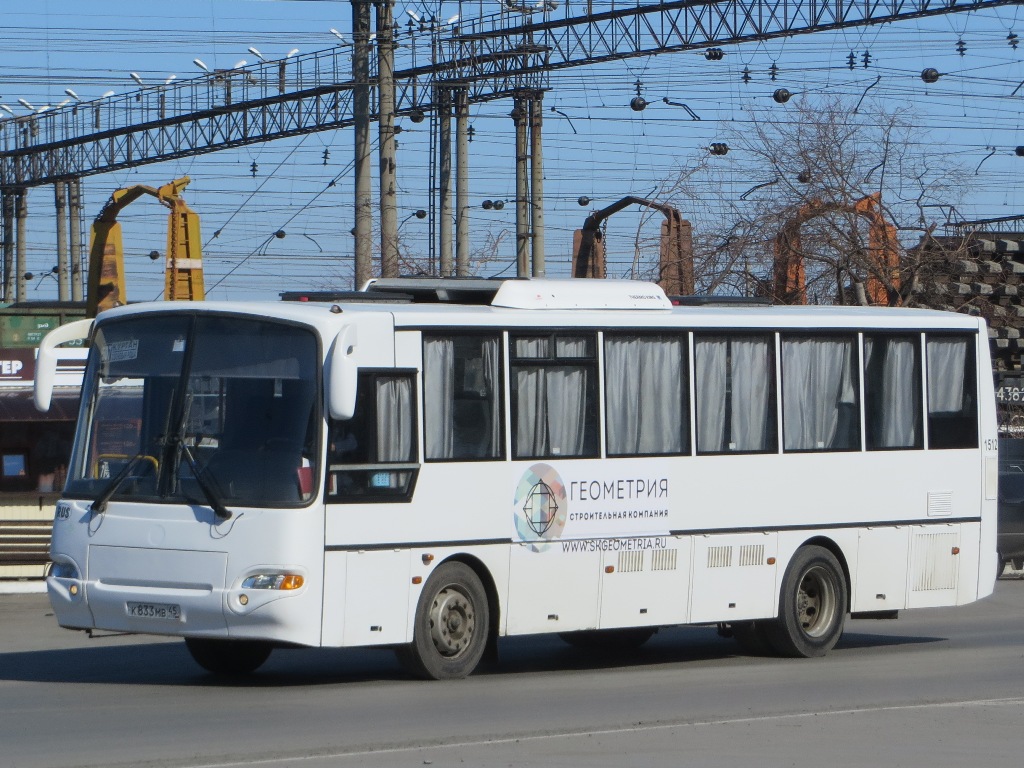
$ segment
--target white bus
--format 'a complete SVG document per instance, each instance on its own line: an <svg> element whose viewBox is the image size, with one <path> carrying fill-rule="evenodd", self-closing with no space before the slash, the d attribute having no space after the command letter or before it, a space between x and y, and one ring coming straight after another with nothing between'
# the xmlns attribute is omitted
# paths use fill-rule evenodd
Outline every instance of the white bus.
<svg viewBox="0 0 1024 768"><path fill-rule="evenodd" d="M554 632L577 644L638 645L665 625L718 625L748 650L806 657L823 655L837 643L847 616L893 617L901 609L964 604L991 594L996 576L997 432L986 323L970 316L918 310L818 307L675 306L654 284L624 281L379 281L370 292L275 303L156 303L118 308L50 334L40 351L37 406L48 402L48 361L62 340L89 332L91 348L68 480L55 514L47 592L62 627L182 636L196 662L214 673L243 674L258 668L276 646L393 646L416 674L437 679L465 677L502 636Z"/></svg>

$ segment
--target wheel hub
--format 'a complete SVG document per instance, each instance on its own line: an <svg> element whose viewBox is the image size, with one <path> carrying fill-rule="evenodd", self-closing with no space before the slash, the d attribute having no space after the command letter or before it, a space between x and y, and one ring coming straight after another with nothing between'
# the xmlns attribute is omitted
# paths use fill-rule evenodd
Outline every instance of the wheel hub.
<svg viewBox="0 0 1024 768"><path fill-rule="evenodd" d="M816 567L808 570L803 576L796 599L797 617L802 630L808 635L816 637L826 632L831 623L836 607L836 598L831 580L823 569Z"/></svg>
<svg viewBox="0 0 1024 768"><path fill-rule="evenodd" d="M475 613L472 602L468 596L453 587L447 587L439 592L433 602L430 613L431 639L438 652L447 657L455 656L467 648L475 631Z"/></svg>

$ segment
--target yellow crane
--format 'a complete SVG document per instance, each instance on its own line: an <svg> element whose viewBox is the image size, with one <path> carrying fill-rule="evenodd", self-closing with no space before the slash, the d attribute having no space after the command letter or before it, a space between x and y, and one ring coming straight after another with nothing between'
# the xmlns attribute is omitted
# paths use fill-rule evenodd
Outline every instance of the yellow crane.
<svg viewBox="0 0 1024 768"><path fill-rule="evenodd" d="M205 296L203 277L199 217L185 202L180 193L191 181L186 176L157 188L144 185L135 185L114 191L93 223L91 236L87 306L87 316L94 317L98 312L127 303L121 224L116 219L122 209L143 195L155 196L164 206L169 207L164 300L203 300Z"/></svg>

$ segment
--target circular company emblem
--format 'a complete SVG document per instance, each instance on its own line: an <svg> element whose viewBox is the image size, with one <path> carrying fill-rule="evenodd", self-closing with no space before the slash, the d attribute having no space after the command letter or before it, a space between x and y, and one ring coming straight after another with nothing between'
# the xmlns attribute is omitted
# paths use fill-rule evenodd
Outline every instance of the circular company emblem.
<svg viewBox="0 0 1024 768"><path fill-rule="evenodd" d="M517 533L521 541L528 542L535 551L542 551L550 541L561 536L566 523L568 507L564 483L554 468L546 464L540 463L532 466L523 474L516 488L514 503L514 520Z"/></svg>

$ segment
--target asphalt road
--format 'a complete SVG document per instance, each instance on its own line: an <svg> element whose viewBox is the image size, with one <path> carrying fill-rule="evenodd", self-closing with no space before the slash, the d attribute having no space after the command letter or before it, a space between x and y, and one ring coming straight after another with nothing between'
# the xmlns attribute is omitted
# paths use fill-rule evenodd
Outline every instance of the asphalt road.
<svg viewBox="0 0 1024 768"><path fill-rule="evenodd" d="M1024 579L1002 579L992 597L966 607L905 612L897 622L851 621L839 646L825 659L789 660L740 656L733 642L704 627L663 630L641 650L622 657L582 653L549 636L502 640L498 663L461 682L430 683L407 678L387 651L277 650L265 667L245 683L219 683L196 668L180 641L133 637L90 638L58 628L42 594L0 595L0 768L103 766L248 766L322 768L329 766L673 766L900 766L936 768L1018 765L1024 760Z"/></svg>

